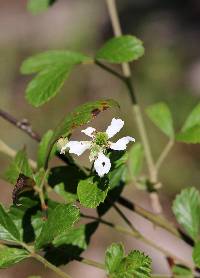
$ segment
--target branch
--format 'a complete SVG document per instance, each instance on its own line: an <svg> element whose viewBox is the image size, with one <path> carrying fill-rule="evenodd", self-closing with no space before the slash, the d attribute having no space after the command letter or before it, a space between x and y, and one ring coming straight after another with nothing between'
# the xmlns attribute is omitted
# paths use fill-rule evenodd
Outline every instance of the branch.
<svg viewBox="0 0 200 278"><path fill-rule="evenodd" d="M137 102L131 78L131 71L130 67L128 63L123 63L122 65L122 69L125 80L125 82L132 100L133 111L136 121L136 122L144 149L144 152L148 168L150 179L153 184L158 182L157 181L157 171L154 163L150 146L149 141L144 123L140 107ZM121 36L122 32L121 28L118 14L115 0L106 0L106 2L113 29L115 36ZM152 196L150 192L150 196L152 205L153 208L156 213L162 213L162 208L157 192L155 192Z"/></svg>
<svg viewBox="0 0 200 278"><path fill-rule="evenodd" d="M121 233L138 239L151 246L162 253L166 255L166 257L170 257L174 259L173 260L182 264L188 267L194 271L195 271L195 268L193 263L188 261L186 261L180 257L179 257L175 255L170 251L164 248L153 241L147 238L137 230L134 227L130 229L130 230L123 227L124 226L116 225L108 221L106 221L101 218L100 218L93 216L82 214L81 216L85 218L86 218L98 221L103 224L115 230L116 231Z"/></svg>
<svg viewBox="0 0 200 278"><path fill-rule="evenodd" d="M27 119L23 119L19 121L14 117L1 109L0 110L0 116L6 120L7 121L14 125L21 130L28 134L30 137L39 142L40 140L40 136L34 131L33 131L31 126Z"/></svg>
<svg viewBox="0 0 200 278"><path fill-rule="evenodd" d="M159 170L161 166L168 154L172 147L173 147L174 143L174 139L170 139L168 143L163 150L160 155L156 163L156 167L157 171Z"/></svg>

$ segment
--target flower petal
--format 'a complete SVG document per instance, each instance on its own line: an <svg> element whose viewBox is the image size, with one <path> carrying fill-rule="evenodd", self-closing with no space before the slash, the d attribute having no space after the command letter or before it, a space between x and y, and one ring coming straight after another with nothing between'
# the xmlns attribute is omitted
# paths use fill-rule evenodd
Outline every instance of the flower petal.
<svg viewBox="0 0 200 278"><path fill-rule="evenodd" d="M100 177L102 177L110 171L111 165L110 159L107 157L101 152L98 155L98 156L94 163L94 167L97 173Z"/></svg>
<svg viewBox="0 0 200 278"><path fill-rule="evenodd" d="M110 138L114 136L114 135L120 131L124 124L124 121L120 119L113 118L110 125L108 127L106 131L106 132L108 136L108 138Z"/></svg>
<svg viewBox="0 0 200 278"><path fill-rule="evenodd" d="M93 133L97 130L96 129L92 127L89 127L83 130L80 131L82 132L88 136L92 138L94 137Z"/></svg>
<svg viewBox="0 0 200 278"><path fill-rule="evenodd" d="M113 143L110 144L110 148L114 150L119 150L117 151L125 150L127 146L128 143L132 141L135 142L135 139L133 137L127 136L125 137L124 137L118 140L117 142Z"/></svg>
<svg viewBox="0 0 200 278"><path fill-rule="evenodd" d="M61 153L65 153L65 151L68 147L69 149L69 153L71 153L75 154L79 156L85 151L90 148L91 144L91 142L87 141L70 141L61 149Z"/></svg>

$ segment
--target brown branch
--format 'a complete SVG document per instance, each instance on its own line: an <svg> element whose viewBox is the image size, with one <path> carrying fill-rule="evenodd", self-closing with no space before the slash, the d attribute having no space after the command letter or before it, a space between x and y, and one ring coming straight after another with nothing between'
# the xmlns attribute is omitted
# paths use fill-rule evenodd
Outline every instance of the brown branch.
<svg viewBox="0 0 200 278"><path fill-rule="evenodd" d="M14 117L5 111L1 109L0 110L0 116L15 126L19 129L21 130L30 136L30 137L39 142L41 138L40 138L39 134L34 131L33 130L28 120L26 119L18 120Z"/></svg>

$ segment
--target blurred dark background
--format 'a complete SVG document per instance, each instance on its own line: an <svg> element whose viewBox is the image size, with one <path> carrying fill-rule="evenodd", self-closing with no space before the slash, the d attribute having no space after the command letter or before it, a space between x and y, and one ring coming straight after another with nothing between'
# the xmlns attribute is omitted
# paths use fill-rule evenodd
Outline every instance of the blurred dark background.
<svg viewBox="0 0 200 278"><path fill-rule="evenodd" d="M30 77L22 76L19 71L22 61L29 56L42 51L53 49L67 49L79 51L91 55L109 38L113 36L109 18L104 1L90 0L58 0L48 11L34 16L26 10L27 0L13 1L0 0L0 104L2 108L18 118L26 118L30 120L34 129L43 134L47 129L55 127L60 118L79 104L100 98L113 98L120 102L121 108L117 115L125 119L126 125L124 132L134 136L139 141L138 135L132 114L130 100L125 88L118 80L93 65L78 67L72 74L59 94L45 105L37 109L27 103L24 92L28 81ZM172 110L176 130L179 130L188 114L200 99L200 0L122 0L117 2L122 28L124 34L132 34L143 40L145 48L145 57L132 64L133 79L138 99L142 108L159 101L166 101ZM161 197L167 216L172 217L170 207L175 194L185 187L190 186L199 187L199 171L200 149L198 145L176 144L161 170L160 177L163 182ZM102 227L93 238L91 248L85 255L100 261L103 259L103 253L107 245L114 240L124 242L129 248L139 248L152 255L155 272L168 274L168 267L162 255L158 252L136 241L112 233L108 228ZM17 150L26 145L31 158L36 159L37 143L8 123L0 118L0 129L1 139ZM0 271L0 278L23 277L33 274L39 274L43 277L56 277L56 275L46 270L39 264L32 261L28 261L10 269ZM154 156L157 157L168 140L150 122L144 114L145 120L152 146ZM84 272L84 277L104 277L103 272L77 263L71 263L66 269L76 278ZM147 194L136 190L132 184L124 192L148 209L149 201ZM9 204L11 200L11 186L0 179L1 192L0 201ZM152 232L152 237L157 235L155 230L148 224L133 214L133 218L144 232ZM97 119L95 125L104 128L113 116L113 112L106 112ZM11 160L3 154L0 153L1 175ZM190 257L190 250L185 250L182 244L176 251ZM173 247L175 241L163 234L163 240ZM107 217L119 221L114 213L110 212Z"/></svg>

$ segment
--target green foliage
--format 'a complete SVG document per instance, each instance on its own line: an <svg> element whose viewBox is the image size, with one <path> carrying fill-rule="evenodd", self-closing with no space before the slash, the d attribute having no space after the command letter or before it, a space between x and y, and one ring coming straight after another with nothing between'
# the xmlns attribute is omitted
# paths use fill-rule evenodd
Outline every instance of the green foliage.
<svg viewBox="0 0 200 278"><path fill-rule="evenodd" d="M175 276L173 277L178 278L193 278L193 276L192 271L188 268L184 266L180 265L175 265L174 267L173 265L172 271Z"/></svg>
<svg viewBox="0 0 200 278"><path fill-rule="evenodd" d="M5 177L10 183L15 184L17 180L17 179L21 173L25 175L26 176L31 177L32 175L32 171L29 165L29 164L26 151L27 150L23 149L19 151L18 151L15 157L12 161L8 170L6 171L5 176Z"/></svg>
<svg viewBox="0 0 200 278"><path fill-rule="evenodd" d="M48 9L49 6L53 4L56 0L28 0L27 7L28 10L33 14L37 14L44 11Z"/></svg>
<svg viewBox="0 0 200 278"><path fill-rule="evenodd" d="M106 62L113 63L117 63L128 62L136 60L141 57L144 53L144 48L141 40L140 40L133 36L129 35L126 35L114 38L113 38L106 42L103 46L97 53L95 58L98 60L105 60Z"/></svg>
<svg viewBox="0 0 200 278"><path fill-rule="evenodd" d="M176 139L179 141L187 143L191 143L195 144L196 143L200 143L200 102L192 111L187 118L182 128L180 133L177 134Z"/></svg>
<svg viewBox="0 0 200 278"><path fill-rule="evenodd" d="M57 126L54 131L54 133L51 139L49 144L49 148L46 155L46 160L48 160L52 148L57 140L62 136L69 136L75 128L76 128L88 123L96 117L100 112L104 111L109 108L119 107L118 103L113 100L99 100L97 101L89 102L82 105L78 107L72 112L65 117Z"/></svg>
<svg viewBox="0 0 200 278"><path fill-rule="evenodd" d="M147 114L153 123L164 133L169 137L172 138L174 137L174 135L173 121L172 117L171 112L169 108L165 103L162 102L155 104L148 107L147 110Z"/></svg>
<svg viewBox="0 0 200 278"><path fill-rule="evenodd" d="M10 247L0 244L0 268L7 268L29 257L29 256L28 252L23 249L16 248Z"/></svg>
<svg viewBox="0 0 200 278"><path fill-rule="evenodd" d="M39 249L44 246L52 242L52 241L63 233L67 232L70 228L71 229L74 223L77 222L80 216L79 210L76 206L68 204L69 205L60 204L56 206L56 208L49 213L48 220L43 224L41 232L37 238L36 239L35 245L36 249Z"/></svg>
<svg viewBox="0 0 200 278"><path fill-rule="evenodd" d="M68 263L70 261L78 257L85 250L86 250L89 244L91 236L96 230L98 226L98 222L92 222L84 225L80 225L79 227L74 227L70 230L60 236L58 236L52 243L53 247L47 248L44 250L46 251L45 256L50 262L57 266Z"/></svg>
<svg viewBox="0 0 200 278"><path fill-rule="evenodd" d="M123 246L120 244L112 244L107 250L106 252L105 259L106 270L109 275L109 277L114 278L132 278L130 277L141 278L139 277L146 278L151 277L151 259L147 256L137 250L131 251L126 257L124 253Z"/></svg>
<svg viewBox="0 0 200 278"><path fill-rule="evenodd" d="M18 207L14 205L10 207L10 208L8 213L10 217L15 224L20 235L24 242L28 243L30 242L34 242L34 241L37 235L38 236L41 231L42 226L44 222L42 217L42 213L40 210L40 203L38 199L34 199L27 197L20 197L19 202L20 205ZM51 209L51 208L50 204L48 204L48 210L50 213Z"/></svg>
<svg viewBox="0 0 200 278"><path fill-rule="evenodd" d="M18 230L14 223L8 214L4 209L2 205L0 203L0 240L3 240L13 242L19 242L21 238L20 239L20 234Z"/></svg>
<svg viewBox="0 0 200 278"><path fill-rule="evenodd" d="M183 191L182 189L181 193L176 196L176 198L173 203L173 207L172 208L177 220L183 227L192 238L195 242L198 238L200 230L200 219L199 215L200 209L200 195L198 191L198 190L193 187L185 189Z"/></svg>
<svg viewBox="0 0 200 278"><path fill-rule="evenodd" d="M82 179L86 178L86 176L78 167L70 165L66 166L61 166L52 168L48 180L49 184L57 194L61 196L67 203L70 202L77 200L77 190L78 182Z"/></svg>
<svg viewBox="0 0 200 278"><path fill-rule="evenodd" d="M108 275L110 273L114 273L120 264L125 255L124 248L122 244L113 243L109 248L107 248L105 255L105 264Z"/></svg>
<svg viewBox="0 0 200 278"><path fill-rule="evenodd" d="M26 91L26 95L27 99L33 106L38 107L45 103L57 94L63 85L74 65L76 65L87 61L91 59L79 53L67 51L49 51L34 56L24 61L21 67L21 73L26 74L37 73L36 77L28 84Z"/></svg>
<svg viewBox="0 0 200 278"><path fill-rule="evenodd" d="M200 241L196 242L196 243L194 247L192 255L193 259L194 262L197 267L200 267Z"/></svg>
<svg viewBox="0 0 200 278"><path fill-rule="evenodd" d="M52 130L48 130L43 136L40 143L39 144L37 158L37 166L38 168L45 167L45 159L47 151L49 146L49 142L50 142L53 135L53 131ZM54 155L56 151L56 147L55 146L52 150L51 155L52 156Z"/></svg>
<svg viewBox="0 0 200 278"><path fill-rule="evenodd" d="M90 208L96 208L102 201L103 203L107 195L109 188L109 183L107 178L100 178L96 176L94 177L90 177L84 180L81 180L78 185L77 192L80 203L85 207Z"/></svg>
<svg viewBox="0 0 200 278"><path fill-rule="evenodd" d="M129 170L131 177L136 177L140 174L143 164L144 154L143 145L142 147L141 143L135 143L131 148L129 152L129 162L128 160L129 166Z"/></svg>
<svg viewBox="0 0 200 278"><path fill-rule="evenodd" d="M185 131L197 125L200 125L200 104L199 102L191 112L187 118L182 128L182 131Z"/></svg>

